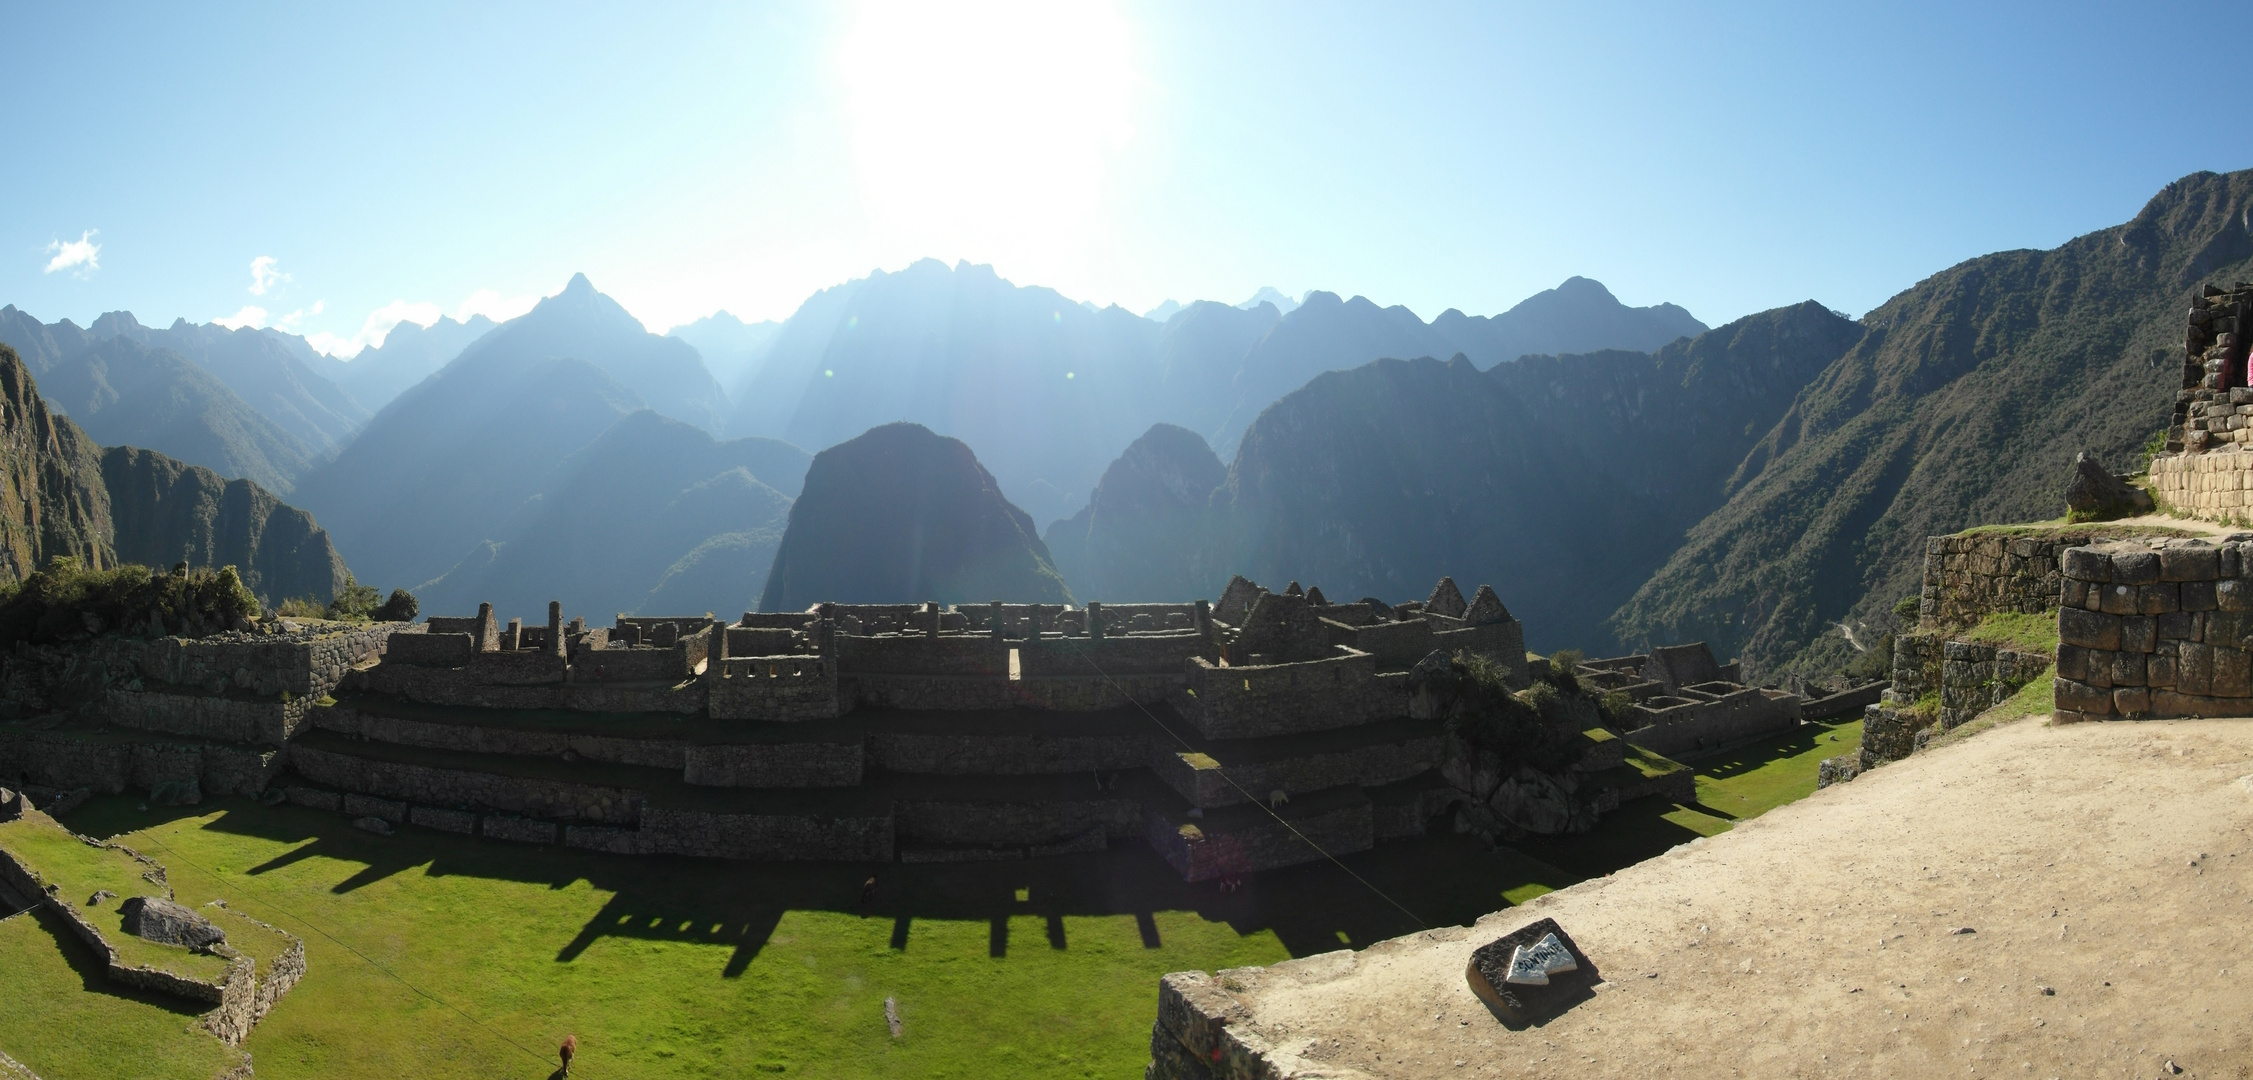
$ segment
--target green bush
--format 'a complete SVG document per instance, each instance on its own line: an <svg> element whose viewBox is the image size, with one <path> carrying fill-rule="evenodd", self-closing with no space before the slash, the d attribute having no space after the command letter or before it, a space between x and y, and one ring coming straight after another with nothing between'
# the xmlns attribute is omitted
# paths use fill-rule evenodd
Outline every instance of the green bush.
<svg viewBox="0 0 2253 1080"><path fill-rule="evenodd" d="M286 598L277 605L274 613L281 617L303 619L316 619L328 617L328 607L316 598L309 596L304 597Z"/></svg>
<svg viewBox="0 0 2253 1080"><path fill-rule="evenodd" d="M1896 618L1908 622L1915 622L1920 618L1921 601L1920 597L1913 595L1902 599L1894 605L1892 611Z"/></svg>
<svg viewBox="0 0 2253 1080"><path fill-rule="evenodd" d="M362 584L348 574L346 584L326 606L310 598L283 602L281 614L293 617L320 618L341 621L410 621L419 609L419 603L412 594L403 589L394 589L386 599L377 588Z"/></svg>
<svg viewBox="0 0 2253 1080"><path fill-rule="evenodd" d="M236 628L259 615L258 600L241 581L235 567L160 573L136 564L91 571L73 557L58 557L22 581L0 587L0 644L23 642L42 644L117 632L155 636L166 634L197 636Z"/></svg>
<svg viewBox="0 0 2253 1080"><path fill-rule="evenodd" d="M1601 718L1597 705L1574 689L1567 689L1552 681L1539 681L1523 692L1513 693L1508 684L1508 668L1486 657L1465 651L1457 654L1433 687L1441 696L1441 709L1455 742L1470 756L1499 763L1504 776L1522 765L1557 773L1569 767L1585 749L1582 731L1599 725Z"/></svg>
<svg viewBox="0 0 2253 1080"><path fill-rule="evenodd" d="M1857 684L1887 678L1891 674L1895 641L1895 635L1889 633L1882 636L1876 645L1870 649L1855 656L1844 668L1844 673Z"/></svg>
<svg viewBox="0 0 2253 1080"><path fill-rule="evenodd" d="M366 621L381 601L381 595L376 588L360 584L348 572L346 584L337 593L328 606L327 618L350 621Z"/></svg>
<svg viewBox="0 0 2253 1080"><path fill-rule="evenodd" d="M394 622L402 622L411 621L419 612L419 601L407 590L395 588L385 602L375 610L372 617L377 621Z"/></svg>

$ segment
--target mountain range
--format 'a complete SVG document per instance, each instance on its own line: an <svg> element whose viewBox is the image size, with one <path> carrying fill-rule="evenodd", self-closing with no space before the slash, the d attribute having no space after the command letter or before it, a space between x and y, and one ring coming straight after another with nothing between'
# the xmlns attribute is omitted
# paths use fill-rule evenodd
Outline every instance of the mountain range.
<svg viewBox="0 0 2253 1080"><path fill-rule="evenodd" d="M1480 369L1467 359L1387 360L1318 376L1261 412L1200 512L1193 490L1167 490L1165 478L1211 475L1199 449L1169 437L1162 460L1123 455L1104 477L1126 480L1137 514L1111 514L1102 486L1086 510L1048 530L1069 580L1089 598L1131 600L1179 590L1184 569L1198 594L1213 595L1227 573L1321 585L1329 596L1409 596L1441 573L1491 582L1528 627L1529 644L1603 652L1700 639L1759 673L1836 671L1858 651L1840 624L1891 628L1894 603L1918 589L1924 538L1981 524L2055 518L2075 454L2088 449L2113 468L2133 468L2167 421L2177 388L2183 312L2199 287L2253 277L2253 172L2195 174L2167 186L2132 220L2043 251L2008 251L1969 260L1918 283L1856 321L1811 302L1757 314L1645 355L1621 352L1526 357ZM1085 552L1111 552L1093 571Z"/></svg>
<svg viewBox="0 0 2253 1080"><path fill-rule="evenodd" d="M367 410L379 410L411 386L438 371L497 324L480 313L463 322L444 315L428 327L405 320L392 328L378 345L366 347L348 360L322 356L318 368Z"/></svg>
<svg viewBox="0 0 2253 1080"><path fill-rule="evenodd" d="M1428 324L1404 307L1381 308L1367 299L1314 291L1287 314L1265 300L1249 308L1202 301L1177 310L1163 324L1116 307L1094 309L1045 288L1014 285L984 266L921 261L895 273L880 272L816 294L776 330L746 380L731 387L730 433L774 436L807 448L833 445L879 424L904 419L969 442L1012 500L1042 521L1067 516L1083 505L1109 460L1154 423L1171 423L1197 432L1226 454L1260 410L1321 372L1389 356L1465 354L1487 365L1546 348L1648 350L1706 328L1679 307L1626 308L1598 283L1577 277L1493 317L1470 317L1451 309Z"/></svg>
<svg viewBox="0 0 2253 1080"><path fill-rule="evenodd" d="M1229 575L1320 585L1332 598L1413 598L1442 576L1493 585L1528 627L1529 640L1553 647L1604 640L1603 619L1672 554L1682 533L1722 504L1729 472L1810 380L1861 336L1856 324L1812 302L1754 315L1655 351L1524 357L1481 370L1467 358L1386 360L1320 375L1261 412L1223 474L1211 451L1186 431L1156 427L1107 471L1087 512L1050 526L1047 536L1077 594L1116 602L1217 594Z"/></svg>
<svg viewBox="0 0 2253 1080"><path fill-rule="evenodd" d="M964 585L966 596L1005 580L967 567L1009 565L1013 589L1118 601L1214 594L1229 574L1320 584L1331 597L1417 595L1441 574L1493 583L1539 645L1604 651L1701 638L1760 672L1829 670L1853 655L1840 623L1884 625L1917 579L1922 537L1989 521L2050 518L2076 451L2128 469L2167 414L2183 305L2198 286L2253 276L2253 173L2195 174L2167 186L2129 222L2044 250L1982 255L1920 281L1857 321L1808 301L1708 329L1673 305L1633 308L1578 277L1494 316L1416 314L1316 290L1295 305L1188 303L1158 321L1006 282L986 267L925 261L823 290L782 323L746 324L723 314L656 336L581 277L518 320L400 330L357 379L406 385L363 422L335 372L274 331L150 330L118 312L85 329L0 308L0 340L17 345L58 415L24 413L15 430L54 462L86 458L94 442L143 446L286 495L319 516L369 581L424 584L450 608L496 597L529 609L554 594L593 610L730 610L757 594L762 606ZM17 566L43 549L102 551L92 488L43 488L40 470L18 468ZM921 479L879 498L887 469Z"/></svg>
<svg viewBox="0 0 2253 1080"><path fill-rule="evenodd" d="M2075 454L2086 449L2115 471L2137 469L2152 436L2167 425L2178 388L2185 312L2200 286L2253 279L2253 171L2193 174L2164 187L2128 222L2072 239L2052 250L2007 251L1967 260L1915 284L1863 317L1861 339L1803 389L1730 474L1725 504L1690 530L1676 552L1609 621L1614 635L1627 641L1706 638L1769 666L1823 671L1852 654L1839 623L1886 625L1892 604L1918 590L1924 538L1984 523L2055 519Z"/></svg>

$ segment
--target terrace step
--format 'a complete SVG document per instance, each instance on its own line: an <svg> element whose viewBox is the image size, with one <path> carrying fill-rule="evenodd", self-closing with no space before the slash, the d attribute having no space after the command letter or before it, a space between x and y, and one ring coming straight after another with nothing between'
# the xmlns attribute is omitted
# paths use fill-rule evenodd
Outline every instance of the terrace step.
<svg viewBox="0 0 2253 1080"><path fill-rule="evenodd" d="M1276 792L1294 798L1300 793L1347 785L1376 788L1434 770L1441 758L1445 727L1440 721L1403 719L1332 730L1250 739L1208 740L1183 724L1172 729L1179 738L1163 737L1152 742L1150 768L1182 797L1197 806L1211 808L1272 799Z"/></svg>
<svg viewBox="0 0 2253 1080"><path fill-rule="evenodd" d="M1190 807L1177 796L1171 805L1145 808L1145 837L1151 847L1188 881L1194 882L1325 860L1330 856L1369 850L1375 841L1373 804L1368 794L1358 787L1343 787L1291 797L1291 801L1276 807L1238 805L1203 811L1191 817Z"/></svg>

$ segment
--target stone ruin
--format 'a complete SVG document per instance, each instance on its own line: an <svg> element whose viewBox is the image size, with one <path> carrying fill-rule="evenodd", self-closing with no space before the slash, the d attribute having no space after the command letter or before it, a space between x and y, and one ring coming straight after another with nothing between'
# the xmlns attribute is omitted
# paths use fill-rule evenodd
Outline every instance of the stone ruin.
<svg viewBox="0 0 2253 1080"><path fill-rule="evenodd" d="M1439 775L1445 723L1414 712L1408 669L1431 654L1485 654L1519 687L1529 679L1522 629L1490 587L1468 599L1448 580L1422 600L1330 602L1317 590L1270 591L1237 578L1215 604L818 604L804 612L565 621L560 602L528 625L491 610L411 624L309 624L291 633L155 639L111 638L10 658L5 692L24 719L0 724L0 779L40 791L117 791L193 781L203 795L261 795L387 823L601 851L758 859L948 861L1098 850L1122 842L1148 843L1188 879L1201 880L1321 858L1295 831L1338 855L1448 822L1464 796ZM1606 751L1595 748L1584 763L1601 773Z"/></svg>
<svg viewBox="0 0 2253 1080"><path fill-rule="evenodd" d="M1338 855L1461 820L1467 794L1441 774L1446 720L1419 706L1410 669L1433 655L1483 654L1514 688L1532 679L1521 626L1489 586L1468 598L1448 579L1421 600L1334 602L1294 582L1279 594L1237 577L1214 604L817 604L803 612L617 618L607 627L564 618L560 602L530 625L492 611L407 624L311 624L295 632L152 640L116 638L10 659L6 686L24 720L0 725L0 779L46 791L194 784L203 795L264 795L375 822L608 852L783 860L942 861L1092 851L1123 842L1145 842L1193 881L1321 858L1299 835ZM1630 740L1661 755L1749 737L1797 720L1796 699L1742 686L1701 645L1586 665L1581 675L1632 697ZM1566 777L1575 822L1658 788L1623 760L1624 741L1597 731ZM63 672L105 671L100 687L62 693Z"/></svg>
<svg viewBox="0 0 2253 1080"><path fill-rule="evenodd" d="M2190 301L2181 382L2163 453L2153 458L2150 473L2152 495L2174 512L2214 520L2240 522L2253 516L2253 385L2248 385L2248 337L2253 334L2253 284L2239 283L2229 291L2208 285Z"/></svg>
<svg viewBox="0 0 2253 1080"><path fill-rule="evenodd" d="M1624 712L1623 735L1629 742L1664 756L1678 756L1712 750L1796 727L1806 717L1820 718L1851 709L1853 704L1827 697L1813 701L1789 691L1743 685L1739 663L1718 664L1705 642L1656 647L1649 653L1581 662L1576 672L1586 685L1627 695L1633 702Z"/></svg>

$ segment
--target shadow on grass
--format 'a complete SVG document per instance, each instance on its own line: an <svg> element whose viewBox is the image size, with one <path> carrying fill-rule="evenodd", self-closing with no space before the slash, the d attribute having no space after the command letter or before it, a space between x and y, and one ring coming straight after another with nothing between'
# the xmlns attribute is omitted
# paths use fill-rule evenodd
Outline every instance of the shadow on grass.
<svg viewBox="0 0 2253 1080"><path fill-rule="evenodd" d="M1562 887L1577 879L1556 866L1467 836L1430 835L1323 862L1247 875L1239 891L1222 893L1214 883L1190 884L1141 844L1125 843L1104 852L1026 860L925 865L856 863L753 863L660 856L619 856L469 838L406 826L389 838L361 832L340 815L291 806L265 807L246 799L226 799L175 812L137 811L130 796L93 800L72 818L77 830L102 837L217 813L203 828L285 844L290 849L244 872L258 876L317 858L356 867L331 887L341 894L415 867L430 875L466 875L564 887L581 880L614 895L558 950L556 960L569 963L605 938L681 941L732 947L723 974L742 975L790 911L827 911L889 921L891 948L913 951L918 920L988 922L990 955L1005 958L1012 948L1070 949L1066 918L1132 915L1145 948L1163 946L1156 912L1190 911L1246 934L1271 931L1293 956L1360 947L1428 927L1463 924L1508 905L1505 892ZM1027 917L1043 920L1044 935L1011 939L1011 920ZM1354 879L1355 874L1384 892L1380 896ZM864 883L873 876L877 886L864 897Z"/></svg>
<svg viewBox="0 0 2253 1080"><path fill-rule="evenodd" d="M1532 858L1560 867L1574 880L1599 877L1663 853L1676 846L1717 830L1723 822L1715 821L1715 829L1700 831L1672 819L1684 811L1724 818L1723 812L1700 806L1686 806L1654 799L1632 801L1605 815L1594 830L1581 835L1529 838L1512 845Z"/></svg>
<svg viewBox="0 0 2253 1080"><path fill-rule="evenodd" d="M1717 780L1726 779L1756 770L1786 759L1800 757L1815 749L1822 738L1859 718L1851 716L1827 721L1804 724L1784 736L1734 748L1709 757L1691 759L1690 762L1700 775Z"/></svg>
<svg viewBox="0 0 2253 1080"><path fill-rule="evenodd" d="M1531 839L1499 850L1468 836L1429 835L1326 861L1245 876L1240 891L1222 893L1214 883L1189 884L1142 844L1129 842L1105 852L1027 860L921 865L886 863L755 863L659 856L631 857L476 839L407 826L389 838L356 830L339 814L230 798L192 808L138 808L135 798L124 796L93 799L67 821L76 831L103 837L217 813L203 828L268 840L289 849L246 871L260 876L315 859L354 868L330 887L343 894L407 870L537 883L559 890L581 880L613 895L557 952L557 962L570 963L606 938L691 942L732 948L723 974L741 976L791 911L833 912L889 921L891 949L914 950L917 921L986 922L991 957L1006 957L1013 947L1070 950L1066 918L1132 915L1145 948L1163 947L1157 912L1188 911L1246 934L1271 931L1294 957L1363 946L1425 928L1464 924L1526 896L1618 870L1727 827L1738 815L1717 807L1642 799L1619 807L1588 834ZM1696 766L1702 778L1722 780L1809 753L1840 724L1822 723L1719 755ZM1012 919L1042 919L1045 941L1012 940Z"/></svg>
<svg viewBox="0 0 2253 1080"><path fill-rule="evenodd" d="M73 972L78 976L85 991L131 1001L190 1019L200 1016L206 1007L172 995L133 988L113 981L107 977L105 961L74 933L62 917L42 907L17 917L36 919L44 929L56 939L60 951Z"/></svg>

